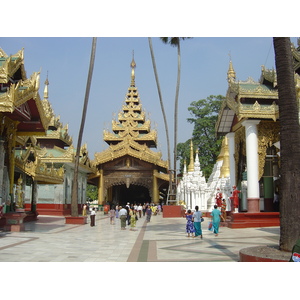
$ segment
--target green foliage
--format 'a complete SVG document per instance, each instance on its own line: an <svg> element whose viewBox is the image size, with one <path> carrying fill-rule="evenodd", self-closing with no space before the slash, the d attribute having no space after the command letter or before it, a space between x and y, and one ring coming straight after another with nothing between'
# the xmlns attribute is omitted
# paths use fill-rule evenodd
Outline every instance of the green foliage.
<svg viewBox="0 0 300 300"><path fill-rule="evenodd" d="M185 159L186 161L187 166L188 166L190 159L190 141L191 141L190 139L183 143L178 143L177 146L177 160L180 159L180 172L183 172L184 164Z"/></svg>
<svg viewBox="0 0 300 300"><path fill-rule="evenodd" d="M161 41L166 44L169 44L174 47L177 47L181 39L182 40L189 39L192 37L160 37Z"/></svg>
<svg viewBox="0 0 300 300"><path fill-rule="evenodd" d="M194 153L198 148L200 165L204 176L208 179L219 154L222 142L222 138L217 138L215 130L215 126L217 121L218 115L222 102L226 98L220 95L216 96L212 95L203 100L193 101L188 109L190 112L192 117L187 119L188 122L194 124L193 134L192 137L194 148ZM180 170L183 171L184 160L186 159L187 167L190 160L190 139L183 143L178 143L177 148L178 154L177 158L180 159Z"/></svg>
<svg viewBox="0 0 300 300"><path fill-rule="evenodd" d="M98 199L98 188L96 186L88 184L87 186L87 190L86 194L87 198L87 201L93 201Z"/></svg>

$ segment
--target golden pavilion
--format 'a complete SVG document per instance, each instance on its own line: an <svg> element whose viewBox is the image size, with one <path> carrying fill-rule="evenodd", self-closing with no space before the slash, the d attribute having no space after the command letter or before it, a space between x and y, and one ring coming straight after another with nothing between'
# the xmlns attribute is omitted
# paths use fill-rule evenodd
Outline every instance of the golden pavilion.
<svg viewBox="0 0 300 300"><path fill-rule="evenodd" d="M166 199L169 178L168 173L168 162L161 160L161 152L155 152L151 149L157 147L157 132L151 129L151 125L150 120L146 120L145 113L142 108L138 91L135 82L135 72L136 64L133 58L131 64L131 80L121 112L118 115L118 120L112 120L112 132L104 131L104 140L109 146L107 150L95 154L95 158L93 164L97 170L96 174L90 176L89 180L98 186L98 205L111 204L141 203L157 203Z"/></svg>

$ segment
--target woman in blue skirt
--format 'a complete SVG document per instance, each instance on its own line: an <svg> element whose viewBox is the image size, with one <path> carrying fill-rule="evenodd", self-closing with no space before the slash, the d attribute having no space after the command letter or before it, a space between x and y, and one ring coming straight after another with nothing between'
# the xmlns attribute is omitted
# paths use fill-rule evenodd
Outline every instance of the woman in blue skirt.
<svg viewBox="0 0 300 300"><path fill-rule="evenodd" d="M212 224L214 229L215 236L219 236L218 235L220 220L221 212L218 208L217 205L214 205L214 209L211 213L212 220Z"/></svg>
<svg viewBox="0 0 300 300"><path fill-rule="evenodd" d="M199 207L197 206L195 206L195 212L193 213L193 217L195 232L195 237L200 236L202 240L203 237L202 234L201 221L202 213L203 212L199 211Z"/></svg>
<svg viewBox="0 0 300 300"><path fill-rule="evenodd" d="M186 226L186 231L188 234L188 236L189 238L191 233L193 238L194 237L195 227L194 229L193 218L193 213L192 215L191 210L188 210L186 216L187 223Z"/></svg>

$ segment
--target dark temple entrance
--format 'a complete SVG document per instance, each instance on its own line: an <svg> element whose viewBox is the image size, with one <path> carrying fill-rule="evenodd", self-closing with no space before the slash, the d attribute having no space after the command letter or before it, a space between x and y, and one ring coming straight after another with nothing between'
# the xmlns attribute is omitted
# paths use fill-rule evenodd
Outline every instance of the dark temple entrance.
<svg viewBox="0 0 300 300"><path fill-rule="evenodd" d="M125 184L124 185L120 185L116 186L113 187L112 196L113 204L125 205L129 202L131 204L135 204L133 203L139 204L139 203L143 204L144 203L151 202L150 194L148 189L142 186L136 185L131 184L129 188L127 188Z"/></svg>

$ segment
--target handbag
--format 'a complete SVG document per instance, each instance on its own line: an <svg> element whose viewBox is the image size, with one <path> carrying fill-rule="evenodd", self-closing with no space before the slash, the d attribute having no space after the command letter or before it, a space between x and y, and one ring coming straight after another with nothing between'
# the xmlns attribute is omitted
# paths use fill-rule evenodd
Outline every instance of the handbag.
<svg viewBox="0 0 300 300"><path fill-rule="evenodd" d="M212 222L209 222L208 226L208 230L211 231L213 231L213 227Z"/></svg>
<svg viewBox="0 0 300 300"><path fill-rule="evenodd" d="M204 218L202 216L201 218L201 222L204 222Z"/></svg>

